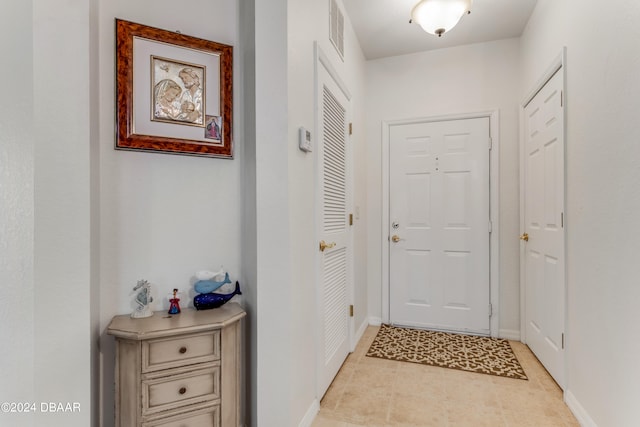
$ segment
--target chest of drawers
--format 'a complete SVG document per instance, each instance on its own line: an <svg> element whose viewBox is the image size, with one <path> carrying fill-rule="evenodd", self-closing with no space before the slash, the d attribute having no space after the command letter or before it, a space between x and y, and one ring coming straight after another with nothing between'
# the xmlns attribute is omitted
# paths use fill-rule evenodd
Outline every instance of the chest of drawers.
<svg viewBox="0 0 640 427"><path fill-rule="evenodd" d="M169 315L165 312L155 312L151 318L134 319L127 315L115 316L106 330L108 334L115 336L116 344L115 384L116 388L116 427L218 427L239 426L240 420L241 322L245 313L237 303L229 303L217 309L199 311L184 308L178 315Z"/></svg>

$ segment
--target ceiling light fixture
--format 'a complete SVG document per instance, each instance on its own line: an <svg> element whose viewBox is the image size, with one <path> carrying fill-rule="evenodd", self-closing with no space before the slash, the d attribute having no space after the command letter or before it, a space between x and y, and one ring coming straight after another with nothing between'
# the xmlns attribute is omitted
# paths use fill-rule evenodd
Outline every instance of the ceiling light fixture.
<svg viewBox="0 0 640 427"><path fill-rule="evenodd" d="M421 0L412 8L410 23L414 22L420 25L426 32L440 37L446 32L450 31L459 21L463 15L470 12L472 0Z"/></svg>

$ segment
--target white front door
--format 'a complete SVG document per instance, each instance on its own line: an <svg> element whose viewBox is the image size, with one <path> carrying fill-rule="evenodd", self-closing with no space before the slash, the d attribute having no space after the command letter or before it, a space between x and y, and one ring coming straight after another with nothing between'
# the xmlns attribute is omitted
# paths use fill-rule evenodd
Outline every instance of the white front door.
<svg viewBox="0 0 640 427"><path fill-rule="evenodd" d="M524 212L522 243L524 247L525 313L525 341L560 386L564 388L564 331L565 309L564 224L564 120L562 100L563 76L561 71L557 71L524 109L524 186L523 190Z"/></svg>
<svg viewBox="0 0 640 427"><path fill-rule="evenodd" d="M317 280L319 285L318 300L319 311L318 398L323 396L349 353L350 337L349 305L350 299L350 273L352 261L348 217L349 195L349 152L347 144L348 136L348 112L349 102L344 93L324 67L319 63L318 83L318 184L319 222L318 236L319 276Z"/></svg>
<svg viewBox="0 0 640 427"><path fill-rule="evenodd" d="M389 315L392 324L485 334L490 334L490 250L489 117L395 125L390 127L389 204Z"/></svg>

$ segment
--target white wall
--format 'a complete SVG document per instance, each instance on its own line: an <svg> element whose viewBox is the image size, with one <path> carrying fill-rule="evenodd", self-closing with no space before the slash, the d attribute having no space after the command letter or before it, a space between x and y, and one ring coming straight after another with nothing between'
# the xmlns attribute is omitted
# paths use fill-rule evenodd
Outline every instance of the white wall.
<svg viewBox="0 0 640 427"><path fill-rule="evenodd" d="M34 2L33 18L34 54L34 120L36 142L34 156L35 187L34 280L36 284L35 301L36 318L35 333L35 400L39 402L78 402L84 410L78 414L68 413L59 418L40 411L36 417L36 425L89 425L92 400L90 370L95 343L91 334L91 234L90 161L92 148L90 115L91 109L90 88L90 3L82 0L60 2ZM66 7L65 13L60 13L63 3ZM81 375L69 375L76 371Z"/></svg>
<svg viewBox="0 0 640 427"><path fill-rule="evenodd" d="M291 366L293 359L291 330L295 321L291 314L293 307L291 268L292 258L290 244L289 208L290 204L288 175L287 120L288 101L287 96L287 0L274 0L269 2L255 1L255 115L256 237L255 241L257 254L256 275L256 330L254 351L256 360L255 369L252 373L256 410L251 415L251 424L259 426L291 426Z"/></svg>
<svg viewBox="0 0 640 427"><path fill-rule="evenodd" d="M381 125L383 121L499 110L500 132L499 202L500 206L500 256L499 260L500 284L499 327L502 333L517 334L519 329L518 206L518 95L520 86L517 38L458 47L368 61L366 67L367 114L368 212L368 260L369 312L372 317L381 317L381 272L382 190Z"/></svg>
<svg viewBox="0 0 640 427"><path fill-rule="evenodd" d="M238 94L241 72L238 49L234 50L234 160L114 150L114 99L115 17L154 27L180 31L184 34L236 46L238 39L238 2L226 0L190 0L178 3L167 0L151 0L135 1L119 0L99 3L99 78L100 210L100 330L104 331L113 315L130 313L132 309L132 289L138 279L147 279L152 285L156 310L168 309L168 297L174 287L183 291L182 306L192 306L194 272L204 269L215 269L222 265L230 272L232 280L239 279L242 287L244 282L240 269L241 192L242 118ZM101 341L103 387L102 403L104 426L113 424L113 377L114 339L103 334Z"/></svg>
<svg viewBox="0 0 640 427"><path fill-rule="evenodd" d="M615 0L602 4L574 0L540 0L521 40L523 80L522 97L526 94L563 46L567 47L566 111L567 115L567 198L566 213L567 235L568 322L567 339L567 385L565 397L584 425L613 426L636 426L640 417L640 409L637 404L640 393L640 368L637 363L640 344L633 332L640 319L636 303L640 300L639 271L637 256L640 251L640 236L637 220L640 209L640 130L638 126L640 87L640 41L640 9L635 1Z"/></svg>
<svg viewBox="0 0 640 427"><path fill-rule="evenodd" d="M2 119L2 143L0 148L2 213L0 217L2 302L2 339L4 344L0 362L4 368L2 402L35 402L35 414L2 414L3 422L13 425L86 426L91 424L92 382L90 377L91 359L96 347L92 339L91 316L91 240L90 157L92 153L90 122L89 2L75 1L45 1L5 3L2 16L2 53L8 67L3 67L2 75L8 96L0 108ZM41 402L48 406L48 402L75 403L80 404L80 412L52 414L42 410Z"/></svg>
<svg viewBox="0 0 640 427"><path fill-rule="evenodd" d="M0 49L4 63L12 66L0 67L0 80L12 84L4 84L6 99L13 102L0 102L0 284L1 290L0 303L3 307L0 311L0 342L5 343L0 349L0 365L4 367L2 385L0 389L0 402L14 402L34 401L34 336L35 332L34 305L34 242L34 151L35 137L33 127L34 96L33 91L33 7L31 2L15 0L2 6L5 11L0 16ZM2 422L12 425L33 425L33 419L23 414L2 414Z"/></svg>
<svg viewBox="0 0 640 427"><path fill-rule="evenodd" d="M241 159L242 177L242 223L241 240L242 274L245 279L243 298L247 312L244 331L245 335L245 376L244 385L246 418L245 425L256 425L255 420L257 412L257 395L256 378L258 362L258 355L256 350L258 314L257 310L258 296L258 282L257 219L256 208L257 204L256 135L256 55L255 0L240 2L239 15L240 19L239 28L240 59L242 63L242 81L240 97L243 103L242 110L244 124L243 135L243 155Z"/></svg>

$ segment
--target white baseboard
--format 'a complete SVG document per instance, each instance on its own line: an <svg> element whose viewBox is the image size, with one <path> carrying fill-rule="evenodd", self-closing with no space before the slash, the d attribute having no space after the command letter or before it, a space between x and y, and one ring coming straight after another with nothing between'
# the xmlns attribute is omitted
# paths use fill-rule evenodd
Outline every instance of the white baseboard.
<svg viewBox="0 0 640 427"><path fill-rule="evenodd" d="M521 341L521 335L519 330L500 329L499 332L499 337L505 339L517 341Z"/></svg>
<svg viewBox="0 0 640 427"><path fill-rule="evenodd" d="M574 415L582 427L598 427L596 423L592 419L576 398L571 391L567 390L564 394L564 400L567 405Z"/></svg>
<svg viewBox="0 0 640 427"><path fill-rule="evenodd" d="M382 323L382 319L378 317L370 317L369 320L369 325L376 326L380 326Z"/></svg>
<svg viewBox="0 0 640 427"><path fill-rule="evenodd" d="M318 400L314 398L314 400L303 418L299 423L299 427L311 427L314 420L320 409L320 405Z"/></svg>
<svg viewBox="0 0 640 427"><path fill-rule="evenodd" d="M368 319L365 319L355 333L354 339L352 341L351 351L353 352L358 343L362 337L366 329L369 325Z"/></svg>

